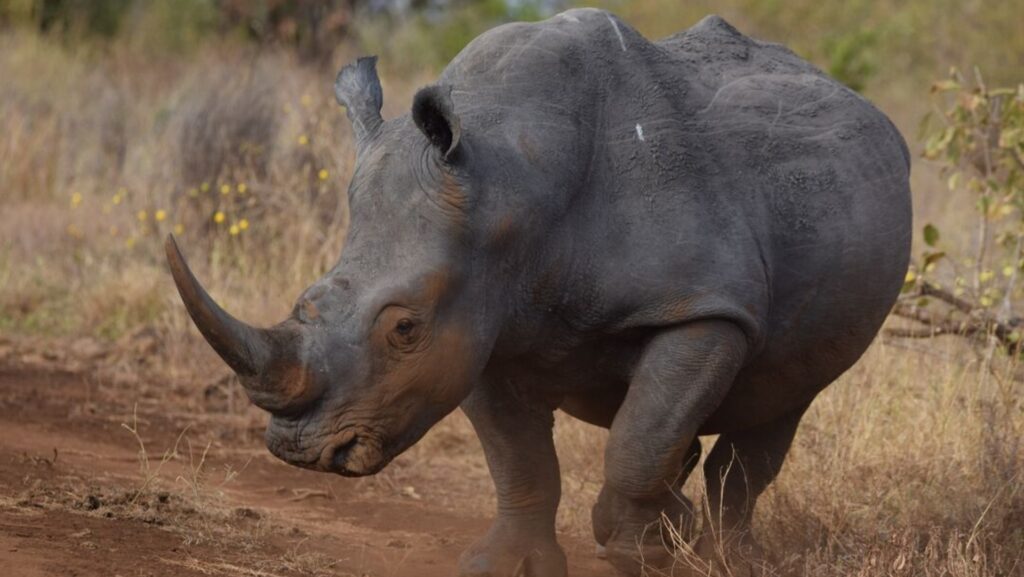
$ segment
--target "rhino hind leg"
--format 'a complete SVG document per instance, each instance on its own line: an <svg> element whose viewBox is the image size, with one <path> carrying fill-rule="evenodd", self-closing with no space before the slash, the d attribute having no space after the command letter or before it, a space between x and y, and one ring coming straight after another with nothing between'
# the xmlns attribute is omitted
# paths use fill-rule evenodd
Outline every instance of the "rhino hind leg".
<svg viewBox="0 0 1024 577"><path fill-rule="evenodd" d="M703 531L695 547L696 553L712 566L728 565L730 576L759 575L763 573L764 557L763 551L751 534L751 523L757 499L779 473L800 421L808 405L804 405L780 418L747 430L723 434L716 442L705 463L706 501L704 508Z"/></svg>
<svg viewBox="0 0 1024 577"><path fill-rule="evenodd" d="M700 455L697 433L704 420L718 407L730 388L745 359L748 344L744 333L734 324L721 320L707 320L669 328L654 336L647 345L633 374L627 394L612 423L605 457L605 484L594 510L595 536L604 547L607 561L626 575L639 576L647 570L666 570L676 565L672 542L662 522L679 519L684 538L689 502L678 492L683 480L680 471L689 474Z"/></svg>
<svg viewBox="0 0 1024 577"><path fill-rule="evenodd" d="M493 386L486 382L479 385L461 405L480 439L495 486L498 505L497 517L486 534L462 553L459 562L459 577L567 577L567 564L565 554L556 541L555 519L560 496L560 473L552 436L554 407L525 400L504 386Z"/></svg>
<svg viewBox="0 0 1024 577"><path fill-rule="evenodd" d="M700 440L695 438L683 461L678 477L672 484L672 490L651 501L646 511L639 511L628 502L616 498L615 493L606 486L602 490L592 510L592 526L599 553L604 557L608 556L607 546L615 534L622 531L624 519L631 515L638 518L640 524L646 524L647 537L643 539L654 547L645 557L658 556L662 550L669 551L673 538L664 524L670 523L673 531L689 542L695 533L697 516L693 502L682 493L682 486L699 462L702 452ZM617 551L613 549L612 557L631 554L635 551ZM613 542L613 548L622 546L623 542ZM638 549L635 545L630 547L627 541L627 549Z"/></svg>

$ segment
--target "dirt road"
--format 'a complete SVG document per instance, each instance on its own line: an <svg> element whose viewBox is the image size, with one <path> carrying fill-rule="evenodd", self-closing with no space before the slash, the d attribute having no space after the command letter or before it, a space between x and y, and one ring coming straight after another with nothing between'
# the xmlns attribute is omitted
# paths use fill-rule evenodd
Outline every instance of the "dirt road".
<svg viewBox="0 0 1024 577"><path fill-rule="evenodd" d="M0 574L21 577L57 576L326 575L373 577L436 577L453 575L458 552L486 530L489 489L483 490L479 474L470 483L456 472L446 476L443 466L411 466L382 479L349 479L299 470L275 461L262 446L258 429L237 416L198 414L84 375L0 367ZM574 575L609 577L615 574L593 555L593 545L585 539L562 536ZM146 458L140 461L140 447L145 447Z"/></svg>

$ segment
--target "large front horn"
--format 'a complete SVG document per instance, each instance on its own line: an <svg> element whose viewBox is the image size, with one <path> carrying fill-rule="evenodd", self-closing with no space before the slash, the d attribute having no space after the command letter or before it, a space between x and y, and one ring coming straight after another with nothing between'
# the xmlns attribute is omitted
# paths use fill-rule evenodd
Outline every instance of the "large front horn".
<svg viewBox="0 0 1024 577"><path fill-rule="evenodd" d="M194 276L179 249L173 235L168 235L165 244L166 255L177 288L190 316L206 340L232 369L241 376L254 376L266 370L271 361L272 347L269 331L252 327L234 318L220 307L208 294Z"/></svg>

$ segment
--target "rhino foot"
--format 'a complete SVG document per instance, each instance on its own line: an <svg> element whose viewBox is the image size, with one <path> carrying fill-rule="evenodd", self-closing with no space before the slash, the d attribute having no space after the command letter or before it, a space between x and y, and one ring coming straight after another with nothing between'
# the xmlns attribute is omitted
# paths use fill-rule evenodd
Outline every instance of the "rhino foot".
<svg viewBox="0 0 1024 577"><path fill-rule="evenodd" d="M625 575L636 576L642 575L645 569L667 569L676 565L673 553L674 540L690 540L693 524L693 508L690 501L675 491L667 492L658 498L639 500L623 498L606 486L602 491L592 512L594 535L608 562Z"/></svg>
<svg viewBox="0 0 1024 577"><path fill-rule="evenodd" d="M565 554L552 535L542 536L533 531L503 527L498 523L490 530L487 535L475 543L460 556L458 577L567 577L567 563Z"/></svg>
<svg viewBox="0 0 1024 577"><path fill-rule="evenodd" d="M632 577L637 577L647 574L644 569L666 569L672 566L673 562L670 550L661 543L640 543L628 538L610 540L606 546L606 560L622 574Z"/></svg>
<svg viewBox="0 0 1024 577"><path fill-rule="evenodd" d="M766 564L766 556L764 550L747 529L743 531L715 532L707 531L701 534L693 548L695 553L705 562L710 570L708 574L717 577L721 576L738 577L761 577L772 574Z"/></svg>

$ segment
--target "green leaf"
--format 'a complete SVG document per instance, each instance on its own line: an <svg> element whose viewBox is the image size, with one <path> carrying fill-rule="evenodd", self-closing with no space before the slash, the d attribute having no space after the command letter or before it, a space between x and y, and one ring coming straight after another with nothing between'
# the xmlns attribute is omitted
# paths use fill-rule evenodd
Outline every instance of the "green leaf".
<svg viewBox="0 0 1024 577"><path fill-rule="evenodd" d="M926 253L924 257L924 267L928 268L927 267L932 264L940 260L946 256L945 252L940 251L938 252L930 253Z"/></svg>
<svg viewBox="0 0 1024 577"><path fill-rule="evenodd" d="M955 172L948 178L947 185L950 190L956 190L959 184L961 176L961 172Z"/></svg>
<svg viewBox="0 0 1024 577"><path fill-rule="evenodd" d="M999 146L1003 148L1014 148L1020 145L1024 140L1024 129L1020 128L1003 129L999 139Z"/></svg>
<svg viewBox="0 0 1024 577"><path fill-rule="evenodd" d="M938 241L940 237L938 229L933 225L929 223L924 226L923 233L924 242L930 247L934 247Z"/></svg>
<svg viewBox="0 0 1024 577"><path fill-rule="evenodd" d="M916 136L919 141L925 140L930 132L932 132L932 125L934 121L933 117L934 113L933 111L929 111L923 115L918 125L917 135Z"/></svg>
<svg viewBox="0 0 1024 577"><path fill-rule="evenodd" d="M907 272L905 276L905 280L901 290L902 293L908 293L912 291L916 285L918 277L915 271L911 267Z"/></svg>

